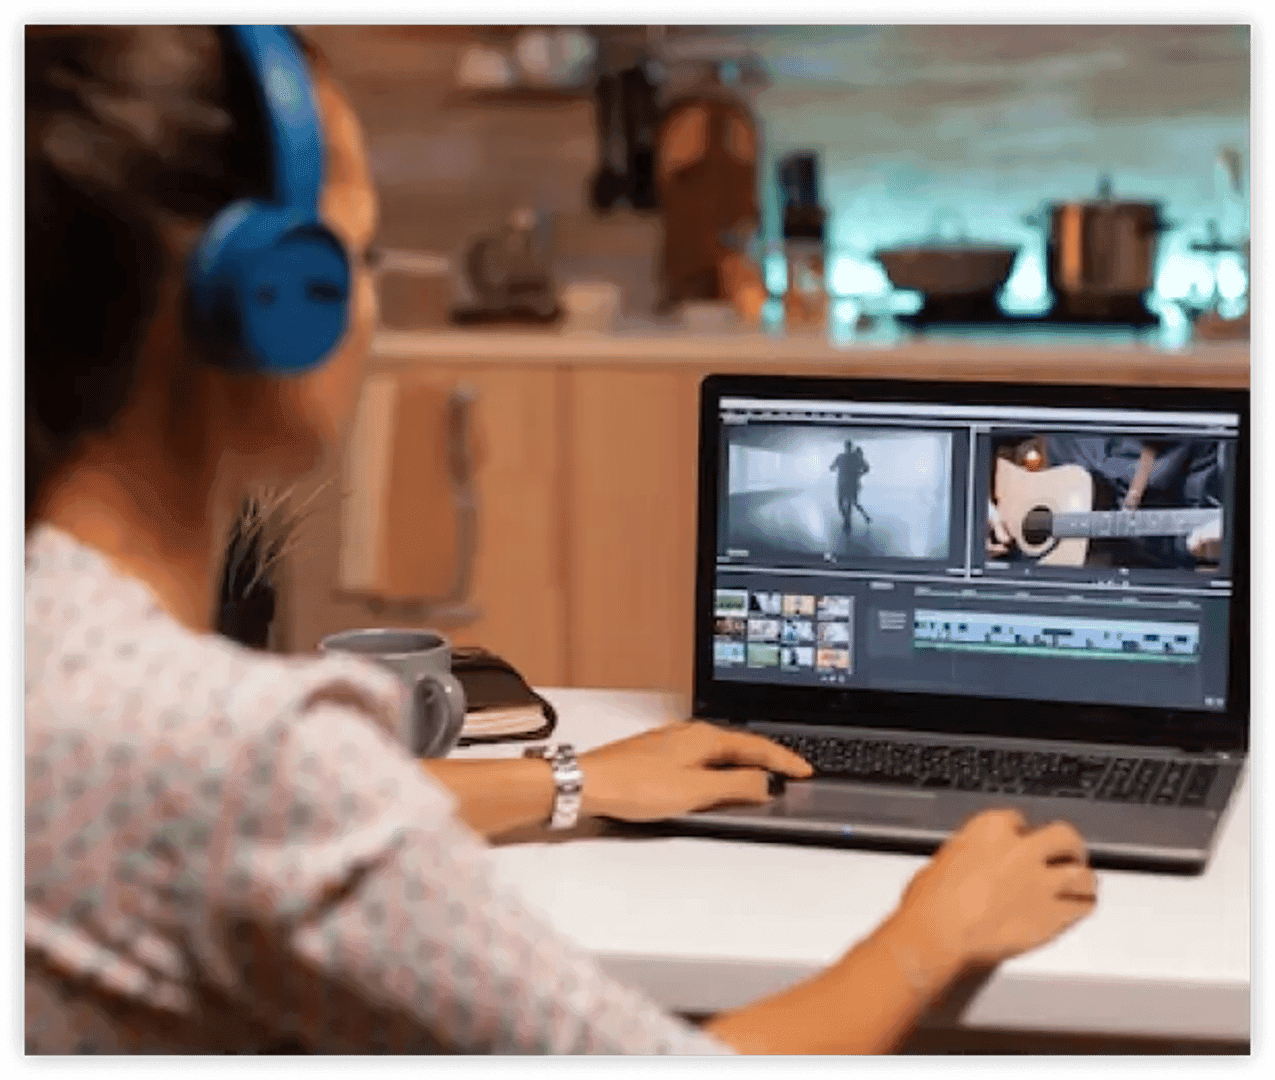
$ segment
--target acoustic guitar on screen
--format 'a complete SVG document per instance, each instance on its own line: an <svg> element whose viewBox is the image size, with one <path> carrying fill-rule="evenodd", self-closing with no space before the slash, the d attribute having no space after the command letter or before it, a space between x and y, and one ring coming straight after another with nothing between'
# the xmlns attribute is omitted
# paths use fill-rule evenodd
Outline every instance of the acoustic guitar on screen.
<svg viewBox="0 0 1275 1080"><path fill-rule="evenodd" d="M1085 565L1091 539L1186 536L1202 526L1221 523L1222 508L1122 510L1093 511L1094 481L1088 469L1071 463L1033 472L1003 457L996 460L995 473L996 509L1004 526L1021 553L1043 565L1078 567Z"/></svg>

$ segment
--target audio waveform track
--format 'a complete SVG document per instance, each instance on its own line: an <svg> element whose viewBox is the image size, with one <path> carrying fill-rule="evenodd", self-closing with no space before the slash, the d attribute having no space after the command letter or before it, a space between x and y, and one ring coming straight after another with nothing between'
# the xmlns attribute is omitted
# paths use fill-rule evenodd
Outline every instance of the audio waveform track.
<svg viewBox="0 0 1275 1080"><path fill-rule="evenodd" d="M1124 621L1075 617L970 611L917 609L914 614L913 647L922 649L1116 660L1197 663L1200 657L1199 625L1194 623L1151 621Z"/></svg>

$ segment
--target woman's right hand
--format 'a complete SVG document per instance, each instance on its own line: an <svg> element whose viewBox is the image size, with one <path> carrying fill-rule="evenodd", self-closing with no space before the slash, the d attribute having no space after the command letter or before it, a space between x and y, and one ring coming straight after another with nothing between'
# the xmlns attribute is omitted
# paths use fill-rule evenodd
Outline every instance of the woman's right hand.
<svg viewBox="0 0 1275 1080"><path fill-rule="evenodd" d="M972 819L946 843L908 885L897 911L873 935L857 944L839 964L781 994L711 1021L707 1030L743 1053L879 1054L897 1050L923 1011L957 978L1048 941L1093 909L1096 883L1081 838L1071 826L1059 822L1031 832L1017 811L991 810Z"/></svg>
<svg viewBox="0 0 1275 1080"><path fill-rule="evenodd" d="M952 970L988 967L1047 942L1092 911L1096 901L1096 876L1088 865L1084 840L1071 825L1059 821L1032 831L1017 810L996 809L977 815L952 836L910 883L890 924L896 948L910 952L914 963L924 966L923 956Z"/></svg>

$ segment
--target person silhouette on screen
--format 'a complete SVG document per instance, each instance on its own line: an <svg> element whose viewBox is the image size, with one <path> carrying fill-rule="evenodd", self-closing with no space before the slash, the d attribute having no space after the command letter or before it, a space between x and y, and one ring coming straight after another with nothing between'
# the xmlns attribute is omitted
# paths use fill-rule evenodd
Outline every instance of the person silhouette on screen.
<svg viewBox="0 0 1275 1080"><path fill-rule="evenodd" d="M858 500L862 478L871 470L862 449L851 440L847 438L843 452L839 454L830 467L830 471L837 472L837 494L838 506L847 532L852 531L852 512L857 509L867 524L871 525L871 519Z"/></svg>

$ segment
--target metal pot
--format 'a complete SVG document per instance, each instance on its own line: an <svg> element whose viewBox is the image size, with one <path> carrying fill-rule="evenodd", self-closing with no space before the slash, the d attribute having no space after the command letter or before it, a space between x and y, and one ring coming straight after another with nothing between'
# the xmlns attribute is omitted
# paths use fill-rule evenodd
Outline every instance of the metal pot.
<svg viewBox="0 0 1275 1080"><path fill-rule="evenodd" d="M1116 298L1139 297L1153 287L1158 234L1173 226L1162 218L1160 202L1115 200L1111 197L1109 181L1102 182L1097 200L1050 203L1048 208L1047 263L1047 284L1061 300L1085 298ZM1043 225L1043 214L1027 218L1028 224Z"/></svg>

